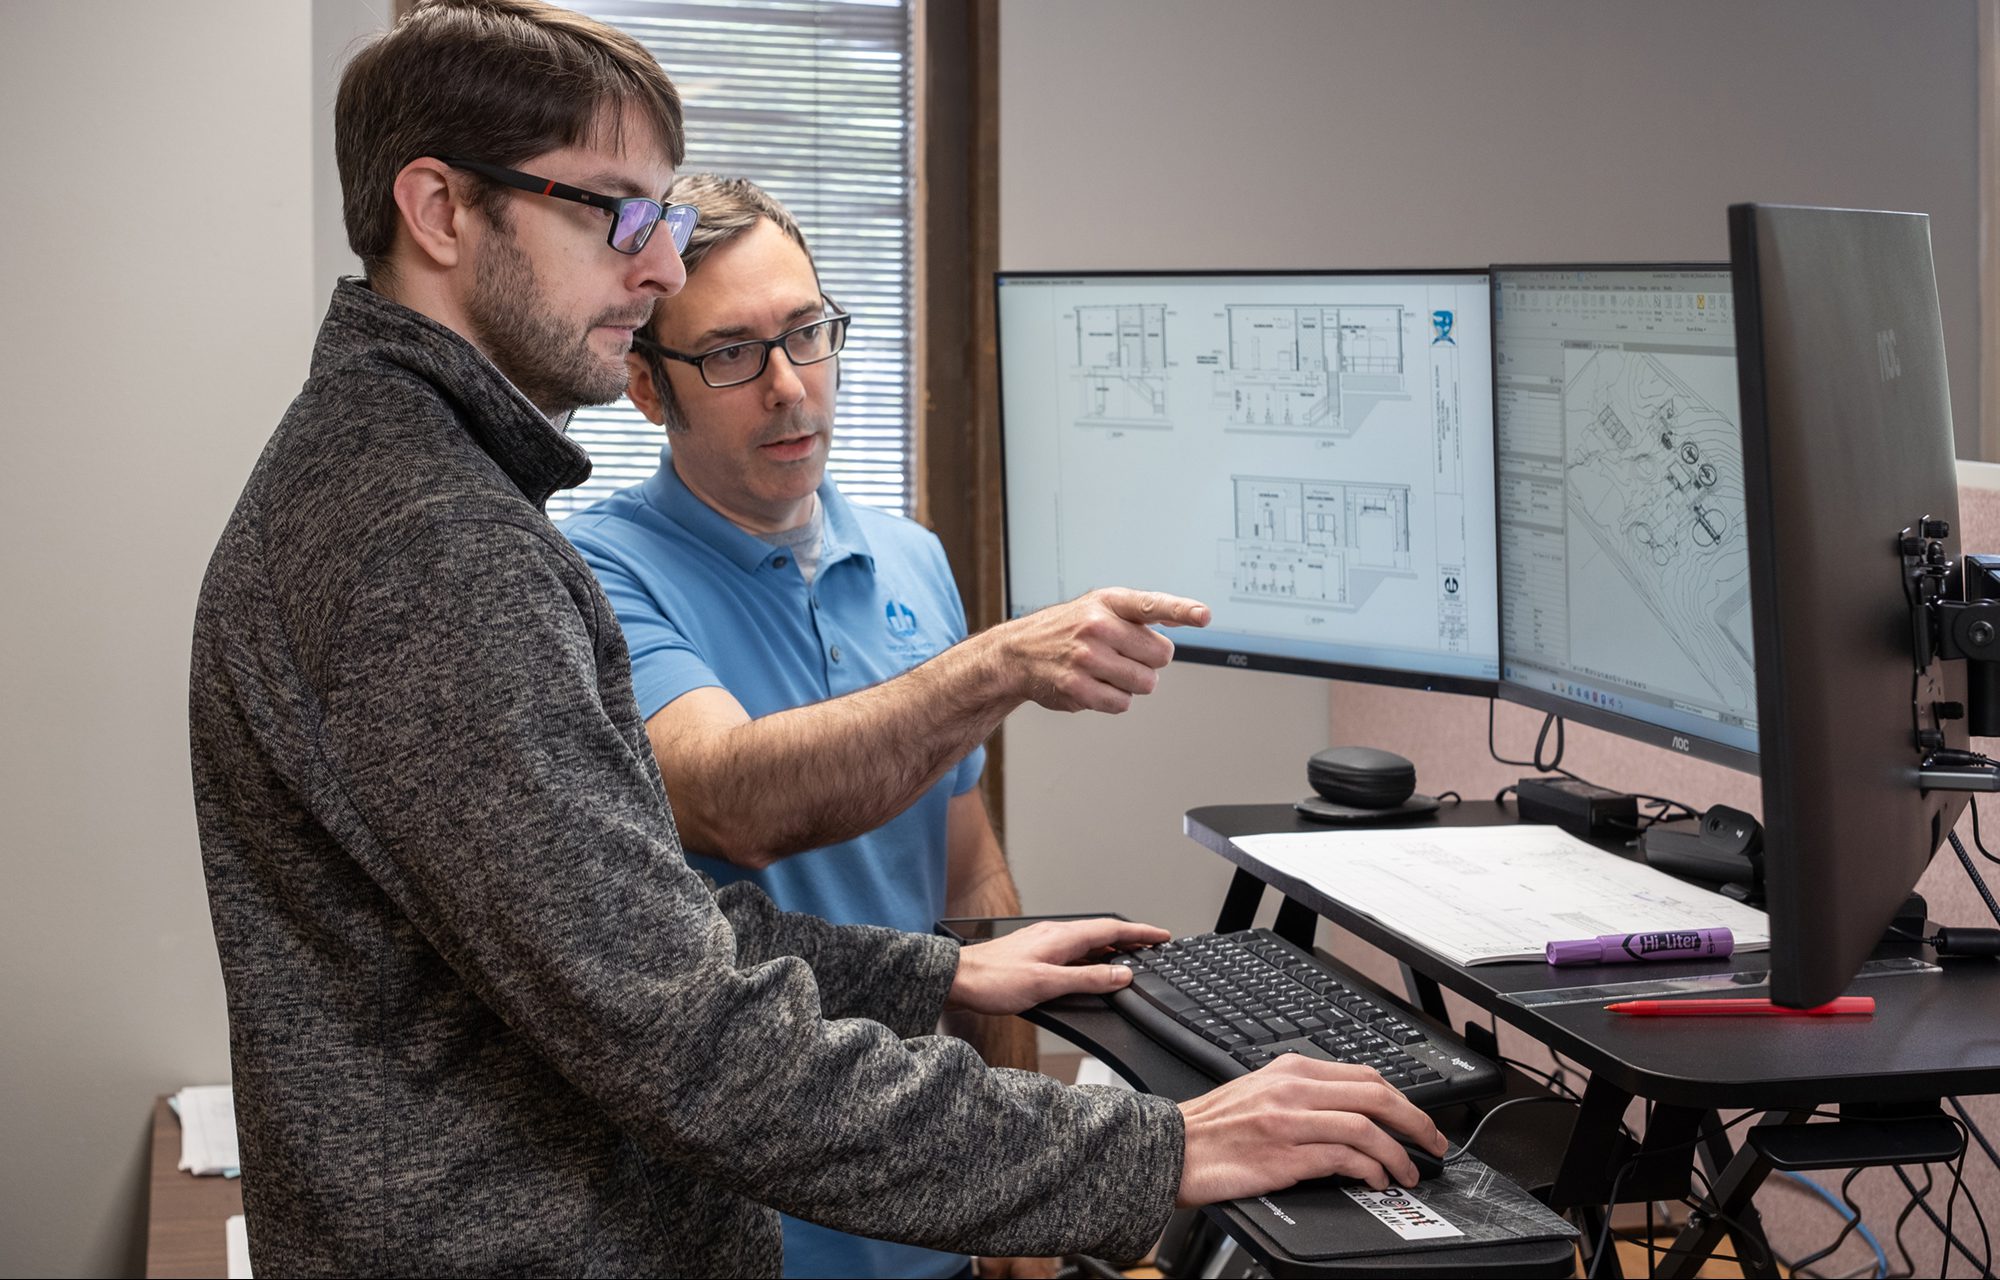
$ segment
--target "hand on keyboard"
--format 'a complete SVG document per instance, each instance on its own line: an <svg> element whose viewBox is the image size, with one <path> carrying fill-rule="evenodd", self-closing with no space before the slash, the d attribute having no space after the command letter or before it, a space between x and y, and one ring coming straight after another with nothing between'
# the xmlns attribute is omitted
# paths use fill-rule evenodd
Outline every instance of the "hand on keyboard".
<svg viewBox="0 0 2000 1280"><path fill-rule="evenodd" d="M1178 1206L1189 1207L1264 1194L1309 1179L1339 1175L1355 1178L1380 1191L1392 1182L1415 1187L1419 1174L1395 1134L1442 1157L1447 1141L1425 1114L1371 1068L1288 1055L1181 1105L1185 1123L1185 1154Z"/></svg>
<svg viewBox="0 0 2000 1280"><path fill-rule="evenodd" d="M1105 918L1089 920L1042 921L991 941L961 948L958 971L947 999L947 1008L992 1015L1014 1014L1062 996L1081 993L1104 995L1130 984L1132 974L1124 967L1108 963L1078 964L1110 948L1157 945L1172 937L1166 930L1140 923Z"/></svg>
<svg viewBox="0 0 2000 1280"><path fill-rule="evenodd" d="M1111 962L1134 970L1133 982L1108 996L1114 1011L1217 1082L1231 1080L1288 1055L1368 1066L1425 1108L1499 1092L1500 1070L1445 1030L1417 1025L1411 1015L1359 977L1302 950L1264 929L1192 936L1115 955Z"/></svg>

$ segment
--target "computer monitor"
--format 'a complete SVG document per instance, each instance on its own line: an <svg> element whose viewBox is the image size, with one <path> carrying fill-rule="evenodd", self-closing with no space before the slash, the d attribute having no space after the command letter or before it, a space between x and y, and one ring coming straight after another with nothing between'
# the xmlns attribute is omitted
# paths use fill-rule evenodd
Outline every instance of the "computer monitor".
<svg viewBox="0 0 2000 1280"><path fill-rule="evenodd" d="M1460 270L1278 273L1000 273L997 288L1009 613L1013 617L1113 584L1172 592L1206 601L1215 613L1209 628L1174 633L1178 658L1213 663L1490 695L1499 671L1487 272Z"/></svg>
<svg viewBox="0 0 2000 1280"><path fill-rule="evenodd" d="M1495 414L1497 436L1502 698L1687 754L1755 772L1758 762L1758 729L1730 271L1726 264L1496 266L1493 270Z"/></svg>
<svg viewBox="0 0 2000 1280"><path fill-rule="evenodd" d="M1927 517L1950 525L1945 552L1957 556L1957 491L1948 383L1927 216L1741 204L1729 210L1737 322L1765 832L1765 884L1772 934L1773 1000L1804 1008L1838 996L1879 942L1902 902L1963 811L1964 795L1920 790L1918 729L1941 729L1943 746L1966 748L1965 721L1939 718L1939 704L1966 701L1963 664L1936 661L1918 678L1897 534Z"/></svg>

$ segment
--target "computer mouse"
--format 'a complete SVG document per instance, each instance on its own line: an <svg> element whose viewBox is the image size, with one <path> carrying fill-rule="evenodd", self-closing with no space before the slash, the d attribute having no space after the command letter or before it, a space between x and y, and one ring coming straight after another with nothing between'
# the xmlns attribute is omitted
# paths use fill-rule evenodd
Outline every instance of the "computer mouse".
<svg viewBox="0 0 2000 1280"><path fill-rule="evenodd" d="M1419 1181L1426 1181L1443 1176L1447 1167L1445 1159L1421 1147L1408 1143L1401 1143L1417 1170Z"/></svg>
<svg viewBox="0 0 2000 1280"><path fill-rule="evenodd" d="M1423 1148L1407 1142L1401 1142L1401 1146L1417 1168L1419 1183L1443 1176L1447 1167L1444 1159ZM1340 1188L1366 1185L1364 1179L1342 1175L1336 1175L1325 1178L1309 1180L1299 1184L1293 1189Z"/></svg>

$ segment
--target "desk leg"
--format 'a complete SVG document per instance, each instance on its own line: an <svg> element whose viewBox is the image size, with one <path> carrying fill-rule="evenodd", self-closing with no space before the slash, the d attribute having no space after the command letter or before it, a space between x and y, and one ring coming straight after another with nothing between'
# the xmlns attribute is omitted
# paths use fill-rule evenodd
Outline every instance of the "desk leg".
<svg viewBox="0 0 2000 1280"><path fill-rule="evenodd" d="M1309 955L1313 952L1319 918L1310 908L1287 895L1282 899L1273 930L1280 938L1293 944Z"/></svg>
<svg viewBox="0 0 2000 1280"><path fill-rule="evenodd" d="M1636 1147L1623 1131L1624 1117L1634 1095L1606 1082L1600 1075L1589 1080L1562 1162L1550 1194L1550 1205L1558 1210L1606 1204L1612 1192L1612 1183L1621 1165L1636 1153Z"/></svg>
<svg viewBox="0 0 2000 1280"><path fill-rule="evenodd" d="M1398 963L1408 993L1413 1003L1442 1025L1450 1027L1450 1020L1439 983L1415 971L1406 963ZM1497 1056L1497 1046L1492 1056Z"/></svg>
<svg viewBox="0 0 2000 1280"><path fill-rule="evenodd" d="M1265 883L1248 870L1239 867L1234 874L1215 927L1217 933L1234 932L1251 928L1266 887Z"/></svg>
<svg viewBox="0 0 2000 1280"><path fill-rule="evenodd" d="M1668 1278L1695 1277L1725 1234L1729 1236L1745 1276L1773 1280L1780 1275L1752 1199L1774 1168L1747 1141L1740 1146L1715 1181L1696 1214L1661 1260L1655 1276ZM1806 1121L1808 1112L1788 1112L1767 1117L1761 1124L1794 1124ZM1712 1130L1705 1136L1710 1143L1722 1139L1718 1131Z"/></svg>
<svg viewBox="0 0 2000 1280"><path fill-rule="evenodd" d="M1621 1275L1614 1245L1605 1231L1606 1217L1620 1204L1686 1196L1702 1120L1712 1113L1662 1105L1651 1108L1643 1142L1635 1143L1624 1130L1624 1117L1634 1096L1597 1076L1589 1081L1550 1199L1551 1207L1573 1210L1585 1235L1586 1275L1597 1278ZM1602 1256L1594 1256L1598 1239L1607 1240Z"/></svg>

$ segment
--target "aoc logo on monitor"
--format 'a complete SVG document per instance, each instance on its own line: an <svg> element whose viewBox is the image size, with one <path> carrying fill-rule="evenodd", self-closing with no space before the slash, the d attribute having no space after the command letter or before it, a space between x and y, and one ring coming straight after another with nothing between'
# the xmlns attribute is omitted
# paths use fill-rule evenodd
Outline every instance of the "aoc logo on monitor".
<svg viewBox="0 0 2000 1280"><path fill-rule="evenodd" d="M1433 345L1456 345L1452 332L1455 316L1452 310L1434 310L1431 317L1434 328Z"/></svg>

